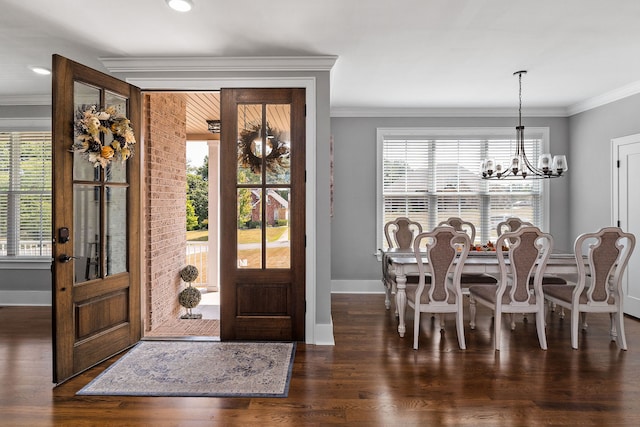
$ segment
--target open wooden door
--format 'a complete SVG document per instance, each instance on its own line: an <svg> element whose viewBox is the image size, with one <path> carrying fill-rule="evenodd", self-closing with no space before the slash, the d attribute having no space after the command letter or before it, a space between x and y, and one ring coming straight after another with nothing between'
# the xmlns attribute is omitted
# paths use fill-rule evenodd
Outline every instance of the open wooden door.
<svg viewBox="0 0 640 427"><path fill-rule="evenodd" d="M125 162L114 159L109 164L95 166L84 153L70 151L74 142L74 120L77 114L95 105L98 111L111 107L120 115L127 116L136 139L140 137L141 109L141 96L138 88L60 56L53 55L53 197L53 351L54 359L53 382L60 383L136 343L141 338L140 288L140 156L137 152ZM110 147L101 153L109 158L113 132L99 131L101 146ZM112 128L119 138L126 130Z"/></svg>
<svg viewBox="0 0 640 427"><path fill-rule="evenodd" d="M221 89L221 173L220 177L221 211L220 249L221 257L220 291L221 295L221 340L304 340L305 317L305 89Z"/></svg>

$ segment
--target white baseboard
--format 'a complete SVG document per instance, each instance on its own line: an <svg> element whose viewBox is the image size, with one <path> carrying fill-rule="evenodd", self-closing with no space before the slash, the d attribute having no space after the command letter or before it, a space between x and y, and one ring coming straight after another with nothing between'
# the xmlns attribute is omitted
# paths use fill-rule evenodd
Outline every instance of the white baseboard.
<svg viewBox="0 0 640 427"><path fill-rule="evenodd" d="M377 294L384 293L384 288L380 279L374 280L332 280L332 293L358 293Z"/></svg>
<svg viewBox="0 0 640 427"><path fill-rule="evenodd" d="M51 291L14 291L5 290L0 292L0 306L51 306L52 300Z"/></svg>
<svg viewBox="0 0 640 427"><path fill-rule="evenodd" d="M333 333L333 325L332 321L328 324L315 324L315 340L314 345L325 345L334 346L335 344Z"/></svg>

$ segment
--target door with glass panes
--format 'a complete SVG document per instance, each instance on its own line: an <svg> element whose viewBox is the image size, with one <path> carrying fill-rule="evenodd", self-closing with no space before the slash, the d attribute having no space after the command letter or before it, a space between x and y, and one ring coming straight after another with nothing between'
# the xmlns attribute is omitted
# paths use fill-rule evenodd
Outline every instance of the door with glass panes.
<svg viewBox="0 0 640 427"><path fill-rule="evenodd" d="M53 59L53 234L53 320L54 382L59 383L136 343L141 337L140 287L140 154L136 153L123 162L122 155L130 155L134 149L133 139L140 134L141 98L139 88L54 54ZM128 121L107 121L106 114L110 117L125 117ZM95 138L80 139L81 135L95 134ZM127 141L114 140L114 135Z"/></svg>
<svg viewBox="0 0 640 427"><path fill-rule="evenodd" d="M221 94L221 218L220 242L221 248L221 340L259 339L264 340L304 340L305 288L305 89L222 89Z"/></svg>

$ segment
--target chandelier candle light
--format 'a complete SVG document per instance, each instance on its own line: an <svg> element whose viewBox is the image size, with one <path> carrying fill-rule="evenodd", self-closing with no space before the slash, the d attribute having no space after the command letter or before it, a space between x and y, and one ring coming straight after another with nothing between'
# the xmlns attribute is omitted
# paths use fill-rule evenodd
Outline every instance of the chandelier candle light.
<svg viewBox="0 0 640 427"><path fill-rule="evenodd" d="M529 178L533 179L552 178L556 178L562 176L568 169L566 155L556 155L552 157L550 153L543 154L539 156L537 167L527 158L525 151L524 127L522 124L522 75L528 72L523 70L513 73L519 77L519 100L518 125L516 128L516 150L514 155L512 156L509 168L505 170L501 164L492 159L484 159L481 163L481 173L483 179L524 179Z"/></svg>

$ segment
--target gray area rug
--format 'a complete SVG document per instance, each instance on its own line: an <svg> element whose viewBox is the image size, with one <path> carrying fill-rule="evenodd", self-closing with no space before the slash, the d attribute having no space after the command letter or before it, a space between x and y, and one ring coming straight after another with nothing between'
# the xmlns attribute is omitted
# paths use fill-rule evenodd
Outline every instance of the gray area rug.
<svg viewBox="0 0 640 427"><path fill-rule="evenodd" d="M267 342L232 342L194 341L142 341L76 394L81 395L177 396L242 397L287 397L296 346L296 343Z"/></svg>

